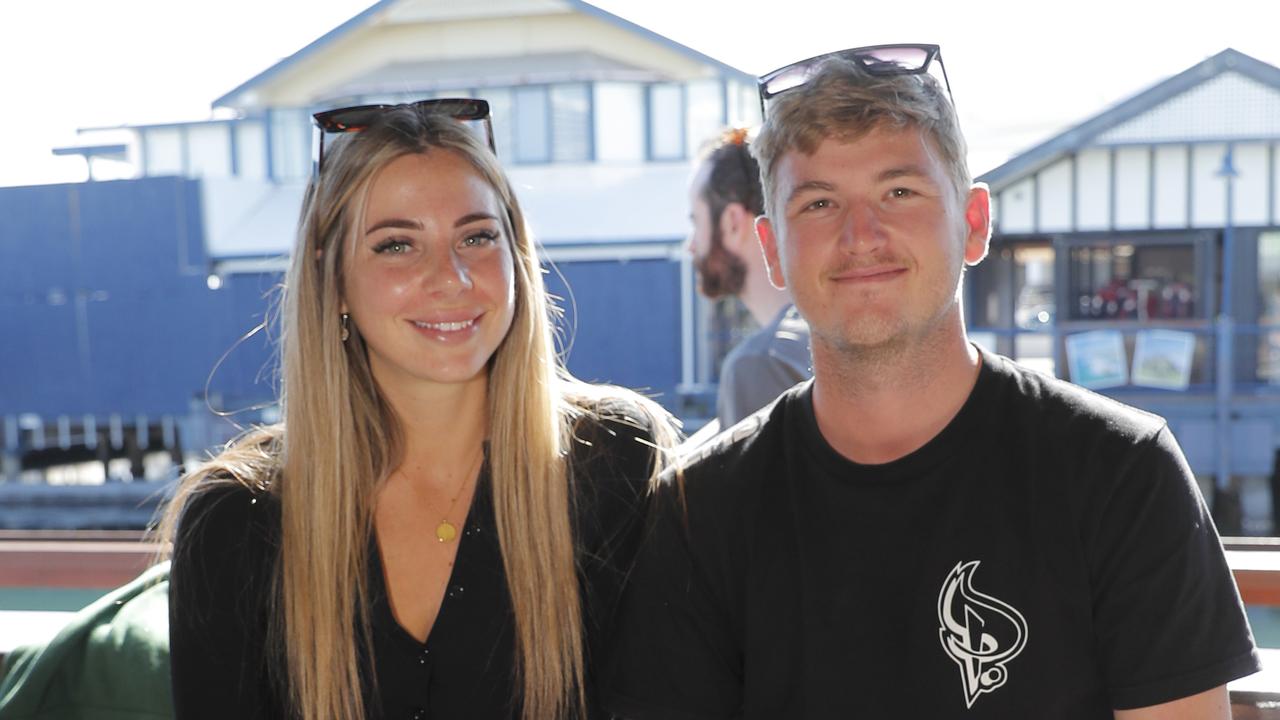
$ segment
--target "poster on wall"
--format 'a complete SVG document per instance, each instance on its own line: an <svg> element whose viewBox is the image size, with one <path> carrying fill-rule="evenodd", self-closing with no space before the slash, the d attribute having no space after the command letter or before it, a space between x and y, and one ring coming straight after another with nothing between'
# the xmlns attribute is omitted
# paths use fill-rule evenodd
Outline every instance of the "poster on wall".
<svg viewBox="0 0 1280 720"><path fill-rule="evenodd" d="M1065 338L1070 381L1087 388L1097 389L1121 386L1128 384L1128 366L1123 337L1119 331L1109 330L1099 330L1072 334Z"/></svg>
<svg viewBox="0 0 1280 720"><path fill-rule="evenodd" d="M1195 345L1195 335L1189 332L1156 329L1139 331L1136 336L1132 370L1132 381L1134 385L1174 390L1185 390L1189 385Z"/></svg>

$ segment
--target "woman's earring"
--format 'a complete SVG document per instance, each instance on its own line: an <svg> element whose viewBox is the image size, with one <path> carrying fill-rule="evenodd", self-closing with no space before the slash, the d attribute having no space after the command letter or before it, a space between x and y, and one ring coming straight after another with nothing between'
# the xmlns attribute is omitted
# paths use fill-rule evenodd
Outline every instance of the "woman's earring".
<svg viewBox="0 0 1280 720"><path fill-rule="evenodd" d="M341 341L344 343L348 341L350 336L349 325L349 314L345 313L342 313L340 322L341 328Z"/></svg>

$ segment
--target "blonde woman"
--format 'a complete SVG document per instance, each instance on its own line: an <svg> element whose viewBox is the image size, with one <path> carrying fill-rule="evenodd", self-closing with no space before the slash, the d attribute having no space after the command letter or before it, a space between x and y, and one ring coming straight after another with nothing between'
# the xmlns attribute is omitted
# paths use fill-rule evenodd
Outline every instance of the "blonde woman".
<svg viewBox="0 0 1280 720"><path fill-rule="evenodd" d="M593 663L605 654L612 612L639 534L642 501L674 432L660 408L631 392L579 383L566 374L553 351L550 315L538 261L517 202L492 153L461 120L488 124L488 105L478 100L438 100L398 106L349 108L315 116L324 133L345 132L321 155L307 196L281 310L282 424L253 431L185 480L165 523L174 541L171 595L171 649L177 718L511 718L534 719L599 717Z"/></svg>

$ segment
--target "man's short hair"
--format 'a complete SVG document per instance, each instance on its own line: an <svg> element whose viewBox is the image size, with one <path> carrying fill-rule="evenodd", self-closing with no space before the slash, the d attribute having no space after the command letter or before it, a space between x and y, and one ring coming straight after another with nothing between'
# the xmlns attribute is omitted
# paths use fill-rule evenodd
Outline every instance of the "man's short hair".
<svg viewBox="0 0 1280 720"><path fill-rule="evenodd" d="M929 73L872 75L850 60L834 58L825 62L805 84L775 96L768 110L768 115L752 148L761 170L766 210L772 217L777 211L774 196L774 174L778 163L787 152L794 150L811 155L824 139L831 138L851 142L879 127L905 128L914 126L932 141L960 198L973 184L966 160L967 148L953 107L944 88Z"/></svg>
<svg viewBox="0 0 1280 720"><path fill-rule="evenodd" d="M702 160L708 167L707 180L701 191L711 211L711 223L718 223L725 208L731 203L739 203L754 217L764 213L764 203L758 164L749 147L746 129L729 129L705 145L702 151Z"/></svg>

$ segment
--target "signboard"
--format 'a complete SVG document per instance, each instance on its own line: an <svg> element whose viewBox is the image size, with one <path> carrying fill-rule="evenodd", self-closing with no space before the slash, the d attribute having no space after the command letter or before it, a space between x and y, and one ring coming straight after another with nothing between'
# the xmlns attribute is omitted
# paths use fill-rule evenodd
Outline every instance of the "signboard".
<svg viewBox="0 0 1280 720"><path fill-rule="evenodd" d="M1138 331L1136 338L1132 369L1132 384L1172 390L1184 390L1189 386L1195 343L1194 333L1156 329Z"/></svg>
<svg viewBox="0 0 1280 720"><path fill-rule="evenodd" d="M1066 350L1070 381L1089 389L1099 389L1126 385L1128 381L1128 366L1123 337L1119 331L1109 330L1099 330L1073 334L1066 337Z"/></svg>

